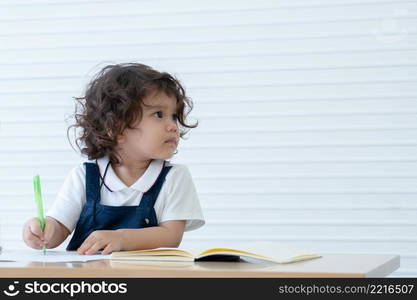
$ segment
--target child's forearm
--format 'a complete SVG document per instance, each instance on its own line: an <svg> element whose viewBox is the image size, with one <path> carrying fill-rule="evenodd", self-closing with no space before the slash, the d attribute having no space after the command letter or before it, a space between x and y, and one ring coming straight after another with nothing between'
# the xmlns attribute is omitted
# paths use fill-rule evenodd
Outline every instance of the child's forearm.
<svg viewBox="0 0 417 300"><path fill-rule="evenodd" d="M54 218L50 217L47 216L46 219L48 219L48 225L50 225L54 226L54 233L49 241L48 240L47 248L54 248L58 246L66 239L69 234L68 230L60 223L56 220Z"/></svg>
<svg viewBox="0 0 417 300"><path fill-rule="evenodd" d="M123 250L127 251L130 250L136 250L149 249L161 247L178 247L181 242L182 238L182 234L175 233L168 229L160 226L153 227L138 229L122 229L116 230L121 233L122 240Z"/></svg>

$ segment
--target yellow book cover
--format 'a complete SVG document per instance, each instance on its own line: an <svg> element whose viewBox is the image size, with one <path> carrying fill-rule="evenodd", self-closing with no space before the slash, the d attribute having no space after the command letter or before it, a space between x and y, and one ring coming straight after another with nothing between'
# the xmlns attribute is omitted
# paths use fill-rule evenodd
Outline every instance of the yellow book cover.
<svg viewBox="0 0 417 300"><path fill-rule="evenodd" d="M241 260L246 261L264 261L282 264L306 260L321 257L319 254L309 251L289 246L284 244L271 242L253 242L253 243L229 245L224 245L217 247L210 247L203 249L159 248L154 249L127 251L114 252L110 255L112 260L138 260L167 261L237 261Z"/></svg>

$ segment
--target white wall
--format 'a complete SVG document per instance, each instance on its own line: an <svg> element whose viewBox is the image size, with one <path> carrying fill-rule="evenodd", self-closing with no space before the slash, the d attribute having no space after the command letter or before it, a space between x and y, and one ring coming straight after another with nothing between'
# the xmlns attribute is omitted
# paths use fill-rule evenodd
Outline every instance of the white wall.
<svg viewBox="0 0 417 300"><path fill-rule="evenodd" d="M0 160L1 242L6 249L24 247L20 234L22 223L35 213L32 186L32 175L41 174L46 207L50 205L67 172L82 159L71 148L66 139L67 119L73 111L72 96L79 96L93 74L108 63L135 61L175 74L184 84L196 106L192 116L201 123L180 146L175 162L187 164L194 176L207 220L205 228L185 234L183 245L200 244L218 244L226 240L243 241L261 239L274 240L323 252L364 252L401 254L401 268L391 276L417 276L417 97L417 1L352 0L242 1L72 1L10 0L0 2Z"/></svg>

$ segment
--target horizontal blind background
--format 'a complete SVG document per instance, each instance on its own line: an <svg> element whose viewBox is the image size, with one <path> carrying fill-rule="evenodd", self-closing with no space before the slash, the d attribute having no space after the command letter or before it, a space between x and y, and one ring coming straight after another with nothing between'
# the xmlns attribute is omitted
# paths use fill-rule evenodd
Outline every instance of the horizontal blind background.
<svg viewBox="0 0 417 300"><path fill-rule="evenodd" d="M225 241L272 240L306 248L319 252L348 252L395 253L401 255L401 268L390 276L417 276L417 101L417 1L354 0L276 1L189 1L34 1L0 1L0 202L1 245L11 249L25 247L21 239L22 224L35 213L32 186L32 175L41 174L45 206L49 207L69 170L83 159L70 146L66 137L66 127L72 122L73 96L80 96L91 77L105 64L132 61L145 63L159 70L171 72L181 80L196 105L190 117L200 123L181 144L173 162L187 164L193 174L207 221L202 229L184 234L183 245L218 245Z"/></svg>

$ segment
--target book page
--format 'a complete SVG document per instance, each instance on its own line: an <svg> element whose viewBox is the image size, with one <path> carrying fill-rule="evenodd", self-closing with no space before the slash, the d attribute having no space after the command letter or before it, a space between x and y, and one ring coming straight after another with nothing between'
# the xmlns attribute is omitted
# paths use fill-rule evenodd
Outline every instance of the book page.
<svg viewBox="0 0 417 300"><path fill-rule="evenodd" d="M278 262L288 262L309 259L321 256L308 250L290 246L286 244L274 242L266 242L258 241L260 242L242 243L227 243L210 248L200 249L195 249L192 251L198 251L199 255L214 254L214 253L233 254L245 256L251 256L261 258L266 258ZM217 251L209 251L210 249L214 249L217 248ZM232 251L227 251L227 249L232 249Z"/></svg>
<svg viewBox="0 0 417 300"><path fill-rule="evenodd" d="M133 260L135 257L148 256L178 256L182 257L193 258L193 254L184 250L176 248L169 248L163 247L165 248L147 249L143 250L121 251L117 252L113 252L111 256L112 259L127 258L131 257Z"/></svg>

